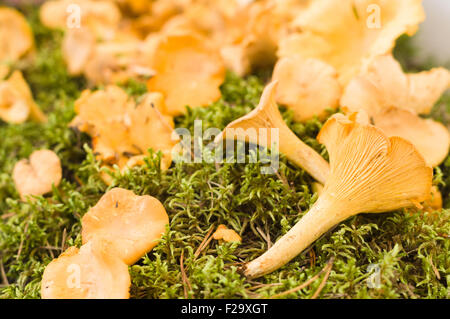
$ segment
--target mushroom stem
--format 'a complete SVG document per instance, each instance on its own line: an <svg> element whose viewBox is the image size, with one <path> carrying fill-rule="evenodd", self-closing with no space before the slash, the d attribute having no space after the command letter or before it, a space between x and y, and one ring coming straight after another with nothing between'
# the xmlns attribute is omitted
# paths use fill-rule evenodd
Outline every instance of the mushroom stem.
<svg viewBox="0 0 450 319"><path fill-rule="evenodd" d="M300 139L285 125L279 127L279 134L280 138L279 145L279 151L283 154L293 163L297 166L302 168L317 181L323 185L324 185L329 173L329 163L319 154L316 151L306 144Z"/></svg>
<svg viewBox="0 0 450 319"><path fill-rule="evenodd" d="M302 218L297 224L293 227L267 251L263 255L243 266L244 275L250 278L256 278L272 272L284 265L294 258L304 250L322 235L339 223L350 217L353 213L346 210L345 207L341 207L331 200L330 196L323 194L326 196L321 196L308 212Z"/></svg>
<svg viewBox="0 0 450 319"><path fill-rule="evenodd" d="M291 162L302 168L321 184L324 184L329 174L329 164L324 158L313 149L306 144L291 131L284 121L275 102L275 93L278 82L273 82L265 88L258 106L253 111L229 124L221 134L215 139L216 144L226 138L234 138L239 140L257 144L266 147L270 147L270 131L273 129L278 129L278 145L280 153L284 154ZM265 129L269 132L264 136L259 136L260 132ZM248 130L256 130L256 135L248 134Z"/></svg>

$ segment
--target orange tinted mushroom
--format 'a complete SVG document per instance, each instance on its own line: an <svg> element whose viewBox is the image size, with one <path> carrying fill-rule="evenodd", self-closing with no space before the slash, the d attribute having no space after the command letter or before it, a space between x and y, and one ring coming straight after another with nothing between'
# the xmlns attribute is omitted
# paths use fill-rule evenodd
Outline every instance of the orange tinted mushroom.
<svg viewBox="0 0 450 319"><path fill-rule="evenodd" d="M127 265L118 257L112 254L105 242L93 241L85 244L79 249L75 247L70 247L56 259L49 263L44 271L41 284L41 295L42 299L128 299L131 282Z"/></svg>
<svg viewBox="0 0 450 319"><path fill-rule="evenodd" d="M146 155L149 147L156 151L162 151L163 157L161 164L162 168L168 168L172 160L171 155L172 148L177 144L177 139L172 139L173 125L171 118L161 113L165 109L164 100L160 94L154 93L146 95L142 102L137 105L121 88L114 86L109 86L103 91L85 91L75 103L75 109L78 115L72 122L71 126L76 127L81 131L88 133L93 139L93 150L105 164L117 164L121 169L132 156Z"/></svg>
<svg viewBox="0 0 450 319"><path fill-rule="evenodd" d="M89 27L92 29L97 29L98 31L105 26L108 28L118 25L122 17L119 9L116 4L110 1L79 0L75 1L69 0L56 0L54 1L45 1L40 9L40 19L43 24L50 28L58 28L65 29L83 27Z"/></svg>
<svg viewBox="0 0 450 319"><path fill-rule="evenodd" d="M228 124L221 134L215 138L215 142L218 143L226 139L234 139L260 145L269 148L273 146L270 142L276 139L271 137L273 130L278 130L278 140L275 141L279 149L280 153L284 154L290 161L303 169L320 183L324 184L329 174L329 165L325 159L311 147L306 144L292 132L282 118L275 100L275 95L277 83L273 82L265 88L258 106L248 114Z"/></svg>
<svg viewBox="0 0 450 319"><path fill-rule="evenodd" d="M304 121L316 116L323 118L327 115L327 110L334 110L338 107L341 94L341 87L338 81L337 74L334 68L319 60L315 59L303 59L299 57L286 57L280 59L275 66L272 79L279 82L276 94L276 98L277 102L292 110L294 114L294 120L299 121Z"/></svg>
<svg viewBox="0 0 450 319"><path fill-rule="evenodd" d="M18 11L14 9L6 7L0 7L0 64L4 62L8 63L17 61L18 60L32 49L34 45L33 35L31 29L23 15Z"/></svg>
<svg viewBox="0 0 450 319"><path fill-rule="evenodd" d="M221 58L218 51L208 46L204 39L194 34L176 34L164 36L158 45L152 63L152 67L157 74L147 82L149 91L155 91L163 93L166 99L167 113L173 116L183 114L187 105L194 107L206 106L220 98L221 94L219 88L225 78L225 69Z"/></svg>
<svg viewBox="0 0 450 319"><path fill-rule="evenodd" d="M153 197L147 195L141 196L137 196L131 191L119 188L114 188L103 195L99 202L86 213L82 219L82 239L84 244L92 240L104 240L114 253L122 260L129 265L133 264L154 247L165 232L165 228L169 221L166 211L160 201Z"/></svg>
<svg viewBox="0 0 450 319"><path fill-rule="evenodd" d="M226 242L241 242L241 237L232 229L228 229L225 225L221 224L213 234L213 238L216 240L222 240Z"/></svg>
<svg viewBox="0 0 450 319"><path fill-rule="evenodd" d="M49 150L39 150L32 153L29 160L25 159L17 162L13 170L13 178L16 188L19 193L22 200L26 200L28 196L39 196L47 193L51 191L53 186L57 187L62 179L62 170L60 160L54 152Z"/></svg>
<svg viewBox="0 0 450 319"><path fill-rule="evenodd" d="M417 30L419 25L425 18L421 0L398 0L394 1L376 0L314 0L306 10L299 15L293 23L293 27L298 28L299 32L293 33L280 41L279 57L290 56L300 56L304 58L317 58L331 65L338 71L340 84L345 85L376 57L391 51L395 44L397 38L403 34L413 35Z"/></svg>
<svg viewBox="0 0 450 319"><path fill-rule="evenodd" d="M394 106L400 108L412 109L419 114L425 114L429 113L434 105L445 91L450 85L450 72L443 68L436 68L431 70L413 74L405 74L400 65L391 54L376 57L361 74L353 79L345 89L341 100L341 104L348 112L355 112L363 108L371 115L388 107Z"/></svg>
<svg viewBox="0 0 450 319"><path fill-rule="evenodd" d="M372 120L374 125L380 128L389 136L399 136L412 143L426 160L427 164L433 167L440 165L445 159L449 151L450 145L450 134L448 128L440 123L430 119L424 119L418 116L413 111L392 107L390 107L372 116Z"/></svg>
<svg viewBox="0 0 450 319"><path fill-rule="evenodd" d="M25 122L29 118L38 122L46 122L46 117L35 102L34 102L31 91L20 71L15 71L8 79L0 82L0 119L10 123L14 123L16 124Z"/></svg>

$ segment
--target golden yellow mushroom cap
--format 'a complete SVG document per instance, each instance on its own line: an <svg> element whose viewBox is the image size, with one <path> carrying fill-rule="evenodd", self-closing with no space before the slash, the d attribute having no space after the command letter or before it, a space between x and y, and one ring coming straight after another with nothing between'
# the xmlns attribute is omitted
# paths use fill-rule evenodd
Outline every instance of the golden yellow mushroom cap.
<svg viewBox="0 0 450 319"><path fill-rule="evenodd" d="M346 110L350 112L355 112L363 108L368 114L374 114L388 107L394 106L400 108L411 109L420 114L425 114L429 113L434 105L445 91L450 85L450 72L444 68L436 68L431 70L413 74L408 74L404 73L400 65L390 53L376 58L362 71L360 75L351 80L345 89L341 99L341 106Z"/></svg>
<svg viewBox="0 0 450 319"><path fill-rule="evenodd" d="M232 229L227 228L225 225L221 224L222 225L219 225L216 231L212 235L215 240L222 240L226 242L241 242L242 240L240 236Z"/></svg>
<svg viewBox="0 0 450 319"><path fill-rule="evenodd" d="M430 197L433 172L417 149L409 142L399 137L389 137L380 129L368 124L360 124L354 114L348 117L337 113L326 122L318 136L318 141L326 145L330 158L330 174L326 182L323 193L333 198L333 202L343 204L346 211L355 213L364 212L383 212L416 205Z"/></svg>
<svg viewBox="0 0 450 319"><path fill-rule="evenodd" d="M220 86L224 81L225 77L225 69L219 53L216 49L209 47L204 39L194 34L175 34L165 36L158 44L153 61L152 67L157 74L147 82L149 91L161 92L165 97L168 114L174 116L182 114L186 111L185 106L196 107L206 106L216 101L221 97Z"/></svg>
<svg viewBox="0 0 450 319"><path fill-rule="evenodd" d="M92 241L85 244L79 249L75 247L70 247L56 259L46 266L42 279L41 286L41 295L42 299L128 299L131 282L127 265L118 257L112 254L105 242L96 241Z"/></svg>
<svg viewBox="0 0 450 319"><path fill-rule="evenodd" d="M57 187L62 179L62 171L60 159L53 151L47 150L39 150L32 153L30 157L17 162L13 170L13 178L16 188L20 195L22 200L26 200L28 196L37 196L45 194L51 191L53 186Z"/></svg>
<svg viewBox="0 0 450 319"><path fill-rule="evenodd" d="M165 232L165 227L169 223L169 219L165 209L161 203L155 198L147 195L141 196L137 196L131 191L119 188L114 188L103 195L99 202L86 213L82 219L82 236L83 244L95 239L100 240L104 240L114 253L124 262L129 265L133 264L154 247Z"/></svg>
<svg viewBox="0 0 450 319"><path fill-rule="evenodd" d="M334 110L338 107L341 94L341 87L338 81L336 72L334 68L319 60L315 59L304 59L300 57L285 57L278 60L273 72L273 80L278 81L278 85L276 93L276 99L278 103L284 105L293 111L295 121L304 121L312 118L316 116L322 117L326 116L328 109Z"/></svg>
<svg viewBox="0 0 450 319"><path fill-rule="evenodd" d="M34 102L31 91L27 83L23 77L21 71L15 71L8 79L0 82L0 119L1 119L7 122L17 124L25 122L29 118L38 122L46 122L46 117L35 102Z"/></svg>
<svg viewBox="0 0 450 319"><path fill-rule="evenodd" d="M172 118L163 113L165 109L164 100L160 93L153 93L146 95L142 102L137 105L121 88L114 86L109 86L104 90L94 92L85 91L75 103L75 108L77 115L70 125L76 127L81 131L88 133L93 139L93 149L95 154L107 164L118 164L122 169L131 157L141 155L146 155L149 148L163 153L162 168L168 168L172 160L171 155L172 148L176 145L178 139L173 137L173 125Z"/></svg>
<svg viewBox="0 0 450 319"><path fill-rule="evenodd" d="M396 39L404 33L411 35L415 33L420 23L424 20L425 16L421 0L400 0L396 1L376 0L315 0L296 20L293 25L301 31L292 34L281 41L278 56L284 56L299 55L305 58L318 58L331 65L337 70L341 84L345 85L378 55L385 54L391 51L395 44Z"/></svg>
<svg viewBox="0 0 450 319"><path fill-rule="evenodd" d="M75 1L69 0L53 0L51 1L45 1L40 9L40 19L43 24L50 28L57 28L66 29L90 26L90 27L111 26L117 26L122 17L121 12L115 3L108 1L79 0Z"/></svg>
<svg viewBox="0 0 450 319"><path fill-rule="evenodd" d="M14 9L6 7L0 7L0 62L14 62L18 60L32 49L34 45L34 40L32 31L25 18L20 12Z"/></svg>
<svg viewBox="0 0 450 319"><path fill-rule="evenodd" d="M384 110L372 116L373 124L383 130L389 136L399 136L409 141L413 144L426 160L427 164L433 167L437 166L443 162L447 155L450 147L450 134L448 129L442 124L431 119L424 119L419 116L414 111L392 107Z"/></svg>

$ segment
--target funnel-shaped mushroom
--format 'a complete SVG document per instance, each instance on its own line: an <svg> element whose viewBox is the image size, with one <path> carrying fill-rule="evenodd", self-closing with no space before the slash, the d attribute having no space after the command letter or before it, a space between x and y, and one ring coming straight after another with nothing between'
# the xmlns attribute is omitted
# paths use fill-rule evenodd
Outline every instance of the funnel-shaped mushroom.
<svg viewBox="0 0 450 319"><path fill-rule="evenodd" d="M235 139L261 145L265 147L271 147L270 143L271 139L271 129L278 129L279 142L277 141L280 153L284 154L288 159L303 169L319 182L324 184L327 178L329 171L329 165L318 153L299 139L288 127L284 121L275 102L275 94L277 83L273 82L266 87L261 98L259 105L253 111L241 118L236 120L228 125L224 130L221 135L217 136L216 143L220 142L223 138L230 139ZM265 136L259 136L261 131L265 131ZM251 134L253 130L256 134Z"/></svg>
<svg viewBox="0 0 450 319"><path fill-rule="evenodd" d="M75 247L70 247L56 259L46 266L42 279L41 286L41 295L42 299L128 299L131 282L127 265L111 252L103 242L93 241L85 244L79 249Z"/></svg>
<svg viewBox="0 0 450 319"><path fill-rule="evenodd" d="M147 82L149 91L161 92L165 96L168 114L174 116L182 114L186 111L186 105L194 107L206 106L220 98L221 94L219 88L225 78L225 69L222 60L218 51L208 46L204 39L194 34L176 34L164 36L158 45L152 63L152 67L157 74Z"/></svg>
<svg viewBox="0 0 450 319"><path fill-rule="evenodd" d="M294 24L301 32L291 34L280 42L279 57L288 56L300 56L304 58L315 58L320 59L334 67L338 73L341 84L346 85L350 79L354 76L377 56L391 51L395 44L396 39L404 33L411 35L417 31L419 25L425 18L424 11L420 0L394 0L390 1L380 0L314 0L304 13L300 14Z"/></svg>
<svg viewBox="0 0 450 319"><path fill-rule="evenodd" d="M275 66L272 79L279 82L276 94L276 99L278 103L284 105L293 111L295 121L304 121L313 118L314 116L325 117L327 109L337 109L341 95L341 87L338 81L336 72L334 68L319 60L315 59L304 59L300 57L286 57L280 59Z"/></svg>
<svg viewBox="0 0 450 319"><path fill-rule="evenodd" d="M169 222L168 216L164 207L156 198L147 195L143 196L137 196L131 191L119 188L114 188L103 195L99 202L86 213L82 219L82 239L84 243L94 240L100 240L105 241L111 251L127 264L131 265L154 247L165 232L165 227Z"/></svg>
<svg viewBox="0 0 450 319"><path fill-rule="evenodd" d="M431 119L424 119L420 117L413 111L394 107L390 107L372 116L371 118L374 125L383 130L386 135L391 136L399 136L412 143L426 160L427 164L433 167L437 166L444 161L449 151L450 145L450 134L448 129L442 124Z"/></svg>
<svg viewBox="0 0 450 319"><path fill-rule="evenodd" d="M0 119L10 123L18 124L24 122L29 118L37 122L46 122L46 117L37 104L34 102L31 91L27 83L23 77L21 71L15 71L6 81L0 81Z"/></svg>
<svg viewBox="0 0 450 319"><path fill-rule="evenodd" d="M16 163L13 170L13 179L17 190L20 195L22 200L26 200L28 196L38 196L43 195L51 191L53 186L57 187L62 179L62 171L60 159L58 157L53 151L47 150L39 150L32 153L29 159L30 160L24 159Z"/></svg>
<svg viewBox="0 0 450 319"><path fill-rule="evenodd" d="M352 216L362 212L379 213L412 206L429 198L432 184L432 169L427 166L423 158L412 144L398 137L389 138L379 129L370 125L358 123L353 115L349 118L339 114L330 118L322 129L318 137L320 142L326 145L330 156L330 174L326 182L323 192L307 214L264 254L244 266L244 274L250 277L257 277L272 272L288 262L299 254L323 234L337 224Z"/></svg>
<svg viewBox="0 0 450 319"><path fill-rule="evenodd" d="M32 31L23 15L15 9L4 7L0 7L0 63L5 62L14 62L30 51L33 47L34 43Z"/></svg>
<svg viewBox="0 0 450 319"><path fill-rule="evenodd" d="M360 75L354 78L345 89L341 99L341 106L350 112L356 112L363 108L369 114L373 114L388 107L394 106L400 108L412 109L419 114L428 114L434 105L445 91L450 85L450 72L444 68L436 68L431 70L413 74L405 74L400 65L391 54L376 57Z"/></svg>

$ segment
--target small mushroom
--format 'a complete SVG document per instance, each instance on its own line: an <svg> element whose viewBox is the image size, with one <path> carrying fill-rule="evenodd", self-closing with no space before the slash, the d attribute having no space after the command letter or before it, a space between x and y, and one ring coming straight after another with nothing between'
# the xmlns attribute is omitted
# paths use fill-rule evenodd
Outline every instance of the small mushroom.
<svg viewBox="0 0 450 319"><path fill-rule="evenodd" d="M75 247L70 247L57 258L48 264L44 271L41 284L41 295L42 299L128 299L131 282L127 265L119 258L111 252L105 242L92 241L85 244L79 249Z"/></svg>
<svg viewBox="0 0 450 319"><path fill-rule="evenodd" d="M4 62L9 63L17 61L27 53L34 47L33 33L24 16L18 11L14 9L6 7L0 7L0 63Z"/></svg>
<svg viewBox="0 0 450 319"><path fill-rule="evenodd" d="M1 119L9 123L19 124L24 122L29 118L38 122L46 122L46 117L34 101L29 87L22 75L21 71L15 71L8 79L0 82L0 119Z"/></svg>
<svg viewBox="0 0 450 319"><path fill-rule="evenodd" d="M129 265L133 264L154 247L165 232L165 227L169 223L169 219L165 209L159 200L148 195L138 196L131 191L119 188L114 188L101 197L97 204L88 211L82 218L82 237L83 243L87 243L93 240L98 240L105 241L112 251L124 262Z"/></svg>
<svg viewBox="0 0 450 319"><path fill-rule="evenodd" d="M445 91L450 85L450 72L443 68L436 68L431 70L413 74L405 74L402 69L401 65L397 62L391 54L376 57L373 61L362 73L351 81L345 89L341 99L341 106L349 112L356 112L363 108L370 114L374 114L379 111L392 106L413 110L419 114L428 114L434 105Z"/></svg>
<svg viewBox="0 0 450 319"><path fill-rule="evenodd" d="M216 138L216 144L225 139L235 139L259 145L270 148L271 134L272 129L277 129L279 138L277 141L280 153L284 154L288 159L298 166L302 168L320 183L324 184L329 174L329 165L323 157L297 137L288 127L284 121L275 102L275 95L277 83L273 82L265 88L258 106L248 114L227 125L223 132ZM267 134L259 136L263 130Z"/></svg>
<svg viewBox="0 0 450 319"><path fill-rule="evenodd" d="M393 107L389 107L371 117L372 121L374 125L383 130L386 135L390 136L399 136L412 143L425 159L428 165L435 167L441 164L447 156L450 146L450 134L448 129L442 124L431 119L424 119L420 117L413 111Z"/></svg>
<svg viewBox="0 0 450 319"><path fill-rule="evenodd" d="M216 240L222 240L226 242L241 242L242 240L240 236L232 229L228 229L225 225L221 224L213 234L213 238Z"/></svg>
<svg viewBox="0 0 450 319"><path fill-rule="evenodd" d="M280 41L278 55L279 57L290 56L300 56L304 58L314 58L319 59L331 65L338 71L340 84L345 85L376 57L391 51L395 44L397 38L403 34L413 35L417 30L419 25L425 18L421 0L399 0L395 1L373 0L344 0L340 1L330 0L315 0L300 14L291 25L300 31L292 33Z"/></svg>
<svg viewBox="0 0 450 319"><path fill-rule="evenodd" d="M372 213L380 213L416 205L428 199L431 192L433 171L426 164L424 159L412 144L401 138L395 137L388 138L381 130L371 125L358 123L354 114L349 117L339 114L333 116L326 122L317 139L327 147L330 157L330 174L325 184L323 192L306 215L270 248L266 253L245 265L242 269L247 277L258 277L271 272L284 265L299 254L322 235L334 226L350 217L363 212Z"/></svg>
<svg viewBox="0 0 450 319"><path fill-rule="evenodd" d="M155 71L156 75L148 80L147 84L149 91L154 91L163 93L165 97L168 114L174 116L182 114L186 111L185 106L197 107L206 106L219 99L221 95L219 88L224 81L225 77L225 69L221 58L217 50L208 46L204 39L194 34L175 34L165 36L158 44L153 61L152 67Z"/></svg>
<svg viewBox="0 0 450 319"><path fill-rule="evenodd" d="M275 66L272 79L279 82L276 94L276 101L281 104L292 110L294 114L294 120L301 122L308 120L316 116L323 118L327 115L327 110L331 109L334 110L338 108L341 94L341 87L338 81L337 73L334 68L319 60L315 59L303 59L300 57L287 57L279 59Z"/></svg>
<svg viewBox="0 0 450 319"><path fill-rule="evenodd" d="M438 188L439 187L433 186L431 190L431 198L427 200L423 203L423 207L425 211L432 213L432 212L441 211L443 207L443 200L442 195Z"/></svg>
<svg viewBox="0 0 450 319"><path fill-rule="evenodd" d="M57 187L62 179L62 170L60 160L54 152L49 150L39 150L33 152L28 160L24 159L17 162L13 170L13 179L17 190L22 200L25 201L28 196L38 196L43 195L51 191L53 186Z"/></svg>

